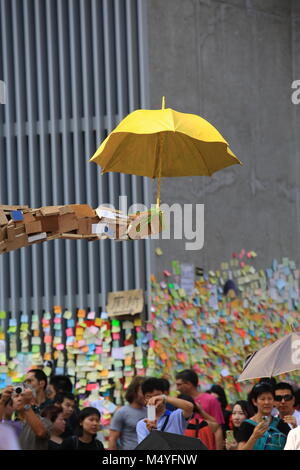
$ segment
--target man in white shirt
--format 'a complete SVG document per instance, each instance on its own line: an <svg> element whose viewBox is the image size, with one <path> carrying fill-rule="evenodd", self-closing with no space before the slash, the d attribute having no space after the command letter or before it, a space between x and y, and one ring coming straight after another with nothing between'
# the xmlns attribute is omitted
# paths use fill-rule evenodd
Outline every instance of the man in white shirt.
<svg viewBox="0 0 300 470"><path fill-rule="evenodd" d="M295 399L294 392L292 387L289 383L281 382L275 385L275 396L276 406L279 413L279 417L289 425L291 429L296 428L300 423L299 416L294 407L295 403Z"/></svg>
<svg viewBox="0 0 300 470"><path fill-rule="evenodd" d="M288 435L287 438L286 444L284 448L284 450L300 450L300 426L295 427L297 428L291 430Z"/></svg>

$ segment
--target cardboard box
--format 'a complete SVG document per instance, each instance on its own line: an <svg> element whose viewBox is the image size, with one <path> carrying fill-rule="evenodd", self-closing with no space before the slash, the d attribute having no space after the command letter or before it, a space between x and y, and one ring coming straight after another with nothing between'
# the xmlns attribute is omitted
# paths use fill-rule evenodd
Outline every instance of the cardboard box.
<svg viewBox="0 0 300 470"><path fill-rule="evenodd" d="M46 206L48 207L43 207L39 209L40 212L42 216L48 216L59 215L59 206Z"/></svg>
<svg viewBox="0 0 300 470"><path fill-rule="evenodd" d="M65 205L67 206L63 206L59 207L59 214L62 215L73 213L74 213L74 211L70 205Z"/></svg>
<svg viewBox="0 0 300 470"><path fill-rule="evenodd" d="M63 215L58 218L58 231L61 233L69 232L73 230L77 230L79 225L78 224L78 220L75 215L76 214L73 213L69 214Z"/></svg>
<svg viewBox="0 0 300 470"><path fill-rule="evenodd" d="M15 226L13 225L11 225L7 227L7 238L9 241L13 241L14 240L16 235L15 234Z"/></svg>
<svg viewBox="0 0 300 470"><path fill-rule="evenodd" d="M51 233L52 232L58 232L58 215L54 215L52 216L38 217L37 220L40 220L43 232Z"/></svg>
<svg viewBox="0 0 300 470"><path fill-rule="evenodd" d="M11 241L7 241L7 251L10 251L18 249L24 247L28 245L28 238L26 234L22 234L17 236Z"/></svg>
<svg viewBox="0 0 300 470"><path fill-rule="evenodd" d="M38 233L43 231L42 228L42 224L40 220L35 220L31 222L25 224L25 230L27 234L29 234Z"/></svg>
<svg viewBox="0 0 300 470"><path fill-rule="evenodd" d="M72 204L68 206L73 209L74 212L78 218L92 218L96 217L96 213L94 209L93 209L87 204Z"/></svg>
<svg viewBox="0 0 300 470"><path fill-rule="evenodd" d="M8 222L8 220L4 212L4 210L0 209L0 226L3 226L7 224Z"/></svg>
<svg viewBox="0 0 300 470"><path fill-rule="evenodd" d="M83 218L78 220L78 228L77 233L83 235L91 235L92 233L92 225L91 220L86 218Z"/></svg>

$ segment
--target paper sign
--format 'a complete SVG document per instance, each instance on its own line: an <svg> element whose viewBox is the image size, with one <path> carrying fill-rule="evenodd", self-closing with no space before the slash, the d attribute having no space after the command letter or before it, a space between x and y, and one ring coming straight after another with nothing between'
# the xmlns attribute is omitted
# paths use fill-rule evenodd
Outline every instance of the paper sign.
<svg viewBox="0 0 300 470"><path fill-rule="evenodd" d="M133 290L114 292L110 292L108 295L108 299L107 312L110 317L129 314L134 315L143 311L144 305L144 294L143 290L139 289L140 290Z"/></svg>

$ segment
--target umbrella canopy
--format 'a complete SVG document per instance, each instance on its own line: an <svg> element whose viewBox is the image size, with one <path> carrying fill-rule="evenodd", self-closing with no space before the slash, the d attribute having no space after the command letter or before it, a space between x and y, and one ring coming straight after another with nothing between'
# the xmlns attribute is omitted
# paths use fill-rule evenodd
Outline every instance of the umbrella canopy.
<svg viewBox="0 0 300 470"><path fill-rule="evenodd" d="M182 435L171 433L159 431L152 431L143 441L139 443L135 450L208 450L206 446L202 442L200 439L193 438Z"/></svg>
<svg viewBox="0 0 300 470"><path fill-rule="evenodd" d="M265 377L270 377L293 371L300 369L300 334L293 332L283 337L271 344L252 354L246 361L243 371L239 377L238 382L245 380L248 380Z"/></svg>
<svg viewBox="0 0 300 470"><path fill-rule="evenodd" d="M222 168L241 163L230 149L228 143L222 136L209 122L197 115L178 112L169 108L165 109L163 100L162 110L137 110L128 115L109 135L103 142L90 160L100 165L103 173L111 171L150 177L152 178L200 175L211 175Z"/></svg>

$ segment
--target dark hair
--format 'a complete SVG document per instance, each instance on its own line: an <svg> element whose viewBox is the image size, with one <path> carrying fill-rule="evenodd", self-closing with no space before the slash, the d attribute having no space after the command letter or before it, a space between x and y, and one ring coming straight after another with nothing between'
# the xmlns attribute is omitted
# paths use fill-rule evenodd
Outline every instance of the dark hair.
<svg viewBox="0 0 300 470"><path fill-rule="evenodd" d="M266 383L270 385L274 388L275 387L277 382L276 383L276 379L273 377L263 377L265 378L260 378L259 383Z"/></svg>
<svg viewBox="0 0 300 470"><path fill-rule="evenodd" d="M192 397L188 395L182 394L181 394L177 396L177 398L187 401L193 404L194 406L193 412L195 413L199 412L198 411L197 405Z"/></svg>
<svg viewBox="0 0 300 470"><path fill-rule="evenodd" d="M160 379L159 378L151 377L149 378L148 378L143 382L141 386L143 394L144 395L147 393L151 393L156 390L159 391L163 392L162 387L162 383Z"/></svg>
<svg viewBox="0 0 300 470"><path fill-rule="evenodd" d="M33 373L36 379L40 382L40 381L44 381L45 382L44 389L45 390L47 386L48 382L48 379L46 375L43 370L39 369L32 369L27 372L28 373Z"/></svg>
<svg viewBox="0 0 300 470"><path fill-rule="evenodd" d="M214 393L218 395L218 399L220 403L223 410L225 410L228 404L224 389L219 385L212 385L211 389L207 392L210 393Z"/></svg>
<svg viewBox="0 0 300 470"><path fill-rule="evenodd" d="M83 428L81 424L83 420L90 416L95 415L97 415L101 420L101 415L98 409L93 407L87 407L80 411L80 412L78 416L78 425L76 430L76 434L78 437L82 436L83 432ZM95 438L96 438L96 434L92 437Z"/></svg>
<svg viewBox="0 0 300 470"><path fill-rule="evenodd" d="M42 411L41 416L46 418L52 422L53 424L57 418L63 411L61 407L53 406L55 405L51 405L49 406L48 406Z"/></svg>
<svg viewBox="0 0 300 470"><path fill-rule="evenodd" d="M162 377L163 378L160 378L162 390L164 392L169 392L170 388L170 383L167 379Z"/></svg>
<svg viewBox="0 0 300 470"><path fill-rule="evenodd" d="M232 407L232 413L235 406L238 405L240 406L247 419L253 416L255 413L255 412L252 405L251 408L249 404L246 400L237 400ZM239 430L239 428L235 427L232 422L232 424L233 433L235 438L236 440Z"/></svg>
<svg viewBox="0 0 300 470"><path fill-rule="evenodd" d="M64 399L68 399L74 401L75 401L75 397L73 393L69 393L67 392L65 393L59 393L55 396L54 401L54 403L57 403L61 404L63 403Z"/></svg>
<svg viewBox="0 0 300 470"><path fill-rule="evenodd" d="M194 370L190 369L186 369L176 374L176 379L180 379L184 381L184 382L188 382L192 383L193 386L196 387L198 386L198 381L199 381L197 373Z"/></svg>
<svg viewBox="0 0 300 470"><path fill-rule="evenodd" d="M276 384L275 388L275 392L277 390L281 390L288 389L294 397L294 391L292 386L288 383L284 382L279 382L281 383Z"/></svg>
<svg viewBox="0 0 300 470"><path fill-rule="evenodd" d="M295 406L296 406L300 405L300 389L298 389L294 392L295 400Z"/></svg>
<svg viewBox="0 0 300 470"><path fill-rule="evenodd" d="M68 376L64 375L55 375L50 378L50 385L52 385L57 393L62 393L67 392L71 393L73 388L72 382L71 381Z"/></svg>
<svg viewBox="0 0 300 470"><path fill-rule="evenodd" d="M248 401L251 407L251 404L255 412L257 412L257 407L254 405L253 400L257 400L257 398L261 395L265 393L271 393L274 399L275 395L273 387L269 384L264 382L260 382L254 386L248 395Z"/></svg>
<svg viewBox="0 0 300 470"><path fill-rule="evenodd" d="M232 412L234 407L234 406L239 405L246 416L248 418L250 418L252 415L252 410L249 406L249 403L245 400L237 400L232 407Z"/></svg>
<svg viewBox="0 0 300 470"><path fill-rule="evenodd" d="M138 376L134 378L129 385L127 390L125 394L125 400L126 400L130 403L132 403L135 399L137 395L139 387L141 386L145 379L145 377L139 376Z"/></svg>

